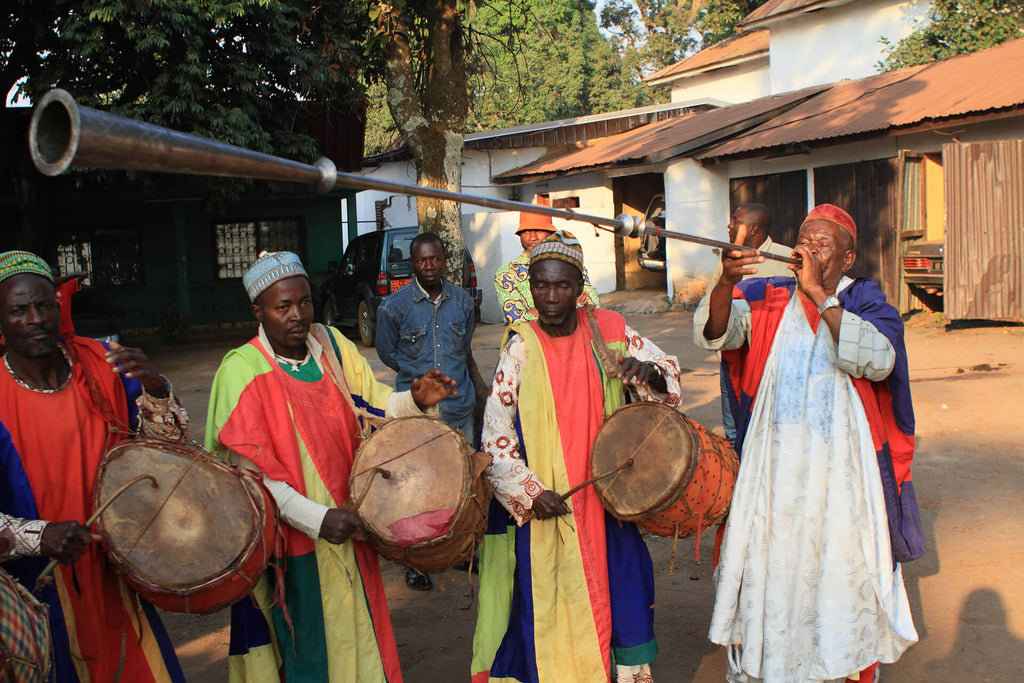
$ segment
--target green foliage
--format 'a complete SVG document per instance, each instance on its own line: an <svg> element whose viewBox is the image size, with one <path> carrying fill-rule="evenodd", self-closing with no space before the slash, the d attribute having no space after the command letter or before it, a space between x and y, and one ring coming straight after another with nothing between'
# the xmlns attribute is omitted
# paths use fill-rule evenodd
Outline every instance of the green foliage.
<svg viewBox="0 0 1024 683"><path fill-rule="evenodd" d="M611 35L613 44L631 70L635 79L639 80L655 72L690 56L699 50L735 34L737 24L760 4L762 0L609 0L601 10L601 28Z"/></svg>
<svg viewBox="0 0 1024 683"><path fill-rule="evenodd" d="M703 4L694 28L701 35L701 46L706 47L737 34L737 24L761 4L763 0L706 0Z"/></svg>
<svg viewBox="0 0 1024 683"><path fill-rule="evenodd" d="M492 129L534 123L650 104L647 92L631 81L622 61L598 30L592 5L585 0L499 0L479 9L471 25L478 39L474 74L470 82L473 92L471 123L473 129Z"/></svg>
<svg viewBox="0 0 1024 683"><path fill-rule="evenodd" d="M314 0L15 0L0 16L7 15L7 26L0 28L0 82L5 92L17 83L22 94L33 100L51 87L61 87L72 93L81 104L255 150L310 162L320 154L311 132L309 106L347 107L363 94L358 78L363 64L361 39L366 27L365 6L357 2L320 3Z"/></svg>
<svg viewBox="0 0 1024 683"><path fill-rule="evenodd" d="M929 63L957 55L992 47L1016 38L1024 37L1024 7L1018 0L933 0L929 13L929 22L896 44L884 39L886 58L878 64L879 69L885 71Z"/></svg>

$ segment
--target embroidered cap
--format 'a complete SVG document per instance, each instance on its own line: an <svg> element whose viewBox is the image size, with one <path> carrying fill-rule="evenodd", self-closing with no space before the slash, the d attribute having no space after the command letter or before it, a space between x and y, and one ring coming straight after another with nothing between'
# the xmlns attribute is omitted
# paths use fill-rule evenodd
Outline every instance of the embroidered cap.
<svg viewBox="0 0 1024 683"><path fill-rule="evenodd" d="M834 224L848 232L853 239L854 246L856 246L857 236L857 229L855 223L849 213L837 206L825 203L814 207L804 220L800 227L812 220L823 220Z"/></svg>
<svg viewBox="0 0 1024 683"><path fill-rule="evenodd" d="M529 230L539 230L551 233L556 231L550 216L527 212L520 212L519 217L519 225L516 231L516 235ZM537 195L533 203L539 206L550 207L550 202L548 198L541 195Z"/></svg>
<svg viewBox="0 0 1024 683"><path fill-rule="evenodd" d="M530 252L530 266L544 259L557 259L575 266L582 274L584 270L582 246L572 233L563 230L555 232L543 241L535 245Z"/></svg>
<svg viewBox="0 0 1024 683"><path fill-rule="evenodd" d="M300 275L309 278L299 258L295 253L286 251L274 252L262 251L257 260L243 276L243 284L252 303L259 295L273 284L283 279Z"/></svg>
<svg viewBox="0 0 1024 683"><path fill-rule="evenodd" d="M24 251L8 251L0 254L0 282L18 274L27 273L38 275L44 277L52 283L54 280L52 272L48 264L40 257L35 254Z"/></svg>

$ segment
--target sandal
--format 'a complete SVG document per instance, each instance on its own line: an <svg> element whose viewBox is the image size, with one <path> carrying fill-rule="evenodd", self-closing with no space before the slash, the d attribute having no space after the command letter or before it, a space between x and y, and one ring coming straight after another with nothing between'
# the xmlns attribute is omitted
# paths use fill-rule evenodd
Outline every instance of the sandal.
<svg viewBox="0 0 1024 683"><path fill-rule="evenodd" d="M406 574L406 583L409 589L420 591L427 591L433 589L433 583L428 574L422 574L412 570L408 570Z"/></svg>

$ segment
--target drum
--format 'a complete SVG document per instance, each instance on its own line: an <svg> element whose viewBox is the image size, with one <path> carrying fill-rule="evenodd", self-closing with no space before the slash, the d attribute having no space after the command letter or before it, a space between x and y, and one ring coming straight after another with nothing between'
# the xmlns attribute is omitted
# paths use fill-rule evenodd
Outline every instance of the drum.
<svg viewBox="0 0 1024 683"><path fill-rule="evenodd" d="M26 589L4 570L0 569L0 681L20 683L42 683L47 680L50 667L52 649L49 628L47 607L39 602Z"/></svg>
<svg viewBox="0 0 1024 683"><path fill-rule="evenodd" d="M131 486L103 511L96 523L113 566L124 575L126 582L154 605L168 611L206 614L228 606L248 594L265 568L277 542L277 527L272 498L254 474L240 471L206 451L163 442L139 440L118 443L102 459L93 493L94 504L97 508L124 484L145 474L156 478L157 487L144 480Z"/></svg>
<svg viewBox="0 0 1024 683"><path fill-rule="evenodd" d="M591 464L592 476L596 477L621 467L632 457L633 463L615 474L595 482L594 487L605 509L617 519L634 522L654 534L667 537L693 535L722 520L727 514L738 471L738 457L725 440L711 433L673 408L659 403L644 402L626 405L610 415L595 437Z"/></svg>
<svg viewBox="0 0 1024 683"><path fill-rule="evenodd" d="M375 431L357 450L350 479L350 490L355 509L369 534L369 540L380 555L420 572L438 572L468 561L485 530L490 490L483 473L490 459L481 453L475 453L461 433L440 420L424 417L408 417L391 420Z"/></svg>

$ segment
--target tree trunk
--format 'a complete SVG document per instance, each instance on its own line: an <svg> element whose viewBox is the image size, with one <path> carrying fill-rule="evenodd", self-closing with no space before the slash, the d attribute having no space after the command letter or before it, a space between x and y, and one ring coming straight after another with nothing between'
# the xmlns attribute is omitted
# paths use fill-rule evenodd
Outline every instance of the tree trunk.
<svg viewBox="0 0 1024 683"><path fill-rule="evenodd" d="M415 159L418 185L457 191L461 190L461 174L463 135L469 102L462 15L455 0L428 1L423 9L428 28L414 44L409 37L416 34L416 20L404 8L391 5L389 15L391 29L386 50L387 100L396 126ZM419 197L417 201L418 230L438 234L447 250L446 278L461 285L464 243L461 228L461 204Z"/></svg>
<svg viewBox="0 0 1024 683"><path fill-rule="evenodd" d="M416 34L417 21L403 8L391 5L387 19L390 26L385 61L388 105L397 128L415 161L418 185L454 191L461 191L463 136L469 103L469 92L465 61L466 39L463 33L462 15L455 0L428 0L423 8L427 28L414 45L409 38ZM419 231L436 233L441 239L447 254L445 277L450 282L462 287L465 244L461 224L461 203L417 197L417 214ZM488 386L470 352L467 362L476 395L474 426L478 439Z"/></svg>

